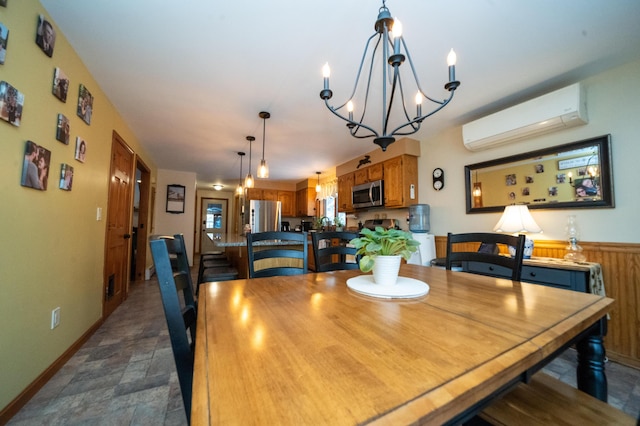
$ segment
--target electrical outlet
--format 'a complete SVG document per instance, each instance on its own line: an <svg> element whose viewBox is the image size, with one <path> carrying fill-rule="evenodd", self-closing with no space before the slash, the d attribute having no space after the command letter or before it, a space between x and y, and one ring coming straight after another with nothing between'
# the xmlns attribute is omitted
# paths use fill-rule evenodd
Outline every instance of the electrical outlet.
<svg viewBox="0 0 640 426"><path fill-rule="evenodd" d="M56 307L58 308L53 309L51 313L51 329L53 329L59 325L60 323L60 307Z"/></svg>

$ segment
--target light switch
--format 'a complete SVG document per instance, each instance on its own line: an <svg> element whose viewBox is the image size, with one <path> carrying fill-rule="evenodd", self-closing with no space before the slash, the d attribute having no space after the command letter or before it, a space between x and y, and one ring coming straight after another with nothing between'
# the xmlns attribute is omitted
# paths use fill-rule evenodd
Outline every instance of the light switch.
<svg viewBox="0 0 640 426"><path fill-rule="evenodd" d="M101 207L97 207L96 215L96 219L97 221L101 221L102 217L102 209Z"/></svg>

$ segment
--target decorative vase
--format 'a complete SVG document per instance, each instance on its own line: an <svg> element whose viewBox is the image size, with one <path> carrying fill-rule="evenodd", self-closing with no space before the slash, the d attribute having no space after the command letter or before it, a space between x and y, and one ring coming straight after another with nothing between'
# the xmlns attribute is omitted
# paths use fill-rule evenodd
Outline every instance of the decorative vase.
<svg viewBox="0 0 640 426"><path fill-rule="evenodd" d="M380 255L375 257L375 262L372 270L375 283L379 285L395 285L397 281L402 257L400 255L390 256L385 255L381 256Z"/></svg>

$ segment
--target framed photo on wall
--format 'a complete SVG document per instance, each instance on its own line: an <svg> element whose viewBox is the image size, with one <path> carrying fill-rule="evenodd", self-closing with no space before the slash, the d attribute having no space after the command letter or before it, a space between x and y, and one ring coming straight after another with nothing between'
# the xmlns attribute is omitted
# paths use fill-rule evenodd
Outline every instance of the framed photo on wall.
<svg viewBox="0 0 640 426"><path fill-rule="evenodd" d="M27 141L26 143L21 181L22 186L44 191L47 189L51 152L45 148L31 141Z"/></svg>
<svg viewBox="0 0 640 426"><path fill-rule="evenodd" d="M166 213L175 213L177 214L184 213L185 195L185 186L176 184L172 184L167 186L167 190Z"/></svg>
<svg viewBox="0 0 640 426"><path fill-rule="evenodd" d="M67 145L69 144L70 130L70 124L68 118L62 114L58 114L57 126L56 135L56 140L57 140Z"/></svg>
<svg viewBox="0 0 640 426"><path fill-rule="evenodd" d="M76 138L76 142L75 159L83 163L85 162L86 156L86 141L81 138L82 137L77 136Z"/></svg>
<svg viewBox="0 0 640 426"><path fill-rule="evenodd" d="M56 38L56 33L51 23L45 19L43 15L39 15L38 22L36 37L35 42L42 50L47 56L52 57L54 49Z"/></svg>
<svg viewBox="0 0 640 426"><path fill-rule="evenodd" d="M69 79L66 75L60 68L56 67L54 71L54 75L52 88L52 92L57 98L63 102L66 102L69 85Z"/></svg>
<svg viewBox="0 0 640 426"><path fill-rule="evenodd" d="M68 164L62 163L61 166L60 177L59 188L66 191L72 191L72 186L73 180L74 168Z"/></svg>
<svg viewBox="0 0 640 426"><path fill-rule="evenodd" d="M24 102L24 95L15 88L5 81L0 81L0 118L16 126L20 126Z"/></svg>
<svg viewBox="0 0 640 426"><path fill-rule="evenodd" d="M9 31L7 27L1 22L0 23L0 65L5 63L7 45L8 41Z"/></svg>
<svg viewBox="0 0 640 426"><path fill-rule="evenodd" d="M84 85L80 84L79 88L79 92L77 110L77 114L86 124L90 125L92 116L92 111L94 98Z"/></svg>

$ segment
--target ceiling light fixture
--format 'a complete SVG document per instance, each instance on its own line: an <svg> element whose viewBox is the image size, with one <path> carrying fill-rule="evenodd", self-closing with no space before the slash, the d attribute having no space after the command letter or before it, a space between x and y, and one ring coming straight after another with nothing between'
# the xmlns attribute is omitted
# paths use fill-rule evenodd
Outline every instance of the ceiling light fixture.
<svg viewBox="0 0 640 426"><path fill-rule="evenodd" d="M270 118L270 113L264 111L259 113L259 117L263 119L263 140L262 155L262 159L258 168L257 174L257 178L265 179L269 177L269 168L266 161L264 157L265 155L265 145L266 123L266 119Z"/></svg>
<svg viewBox="0 0 640 426"><path fill-rule="evenodd" d="M242 196L244 192L244 189L242 183L243 183L242 170L242 162L243 156L246 154L243 152L237 152L240 157L240 174L238 186L236 189L236 194L240 196Z"/></svg>
<svg viewBox="0 0 640 426"><path fill-rule="evenodd" d="M245 179L245 188L253 188L254 186L254 181L253 177L251 173L251 166L252 150L251 145L252 147L252 143L255 139L255 137L251 136L247 136L246 138L249 142L250 151L249 158L249 170L247 175Z"/></svg>
<svg viewBox="0 0 640 426"><path fill-rule="evenodd" d="M218 191L220 191L224 186L220 184L216 184L212 186L214 187L213 188Z"/></svg>
<svg viewBox="0 0 640 426"><path fill-rule="evenodd" d="M320 193L322 188L321 189L320 180L319 181L321 172L319 171L316 172L317 176L317 184L315 190L316 188L316 193Z"/></svg>
<svg viewBox="0 0 640 426"><path fill-rule="evenodd" d="M452 99L455 91L460 84L455 78L456 55L452 48L447 58L449 70L449 81L443 87L450 92L448 99L441 101L427 96L420 86L412 59L402 36L402 26L399 20L392 17L383 0L375 25L376 32L367 41L352 93L345 103L337 107L331 106L328 101L333 94L329 87L330 69L327 62L323 68L324 88L320 93L320 97L331 112L346 122L352 136L359 138L375 137L374 142L385 151L389 145L395 141L395 136L410 135L418 131L423 120L445 107ZM375 130L372 124L364 124L369 101L374 95L370 93L372 76L376 71L374 65L378 48L382 49L381 58L381 68L382 82L380 95L382 103L380 111L382 118L382 130ZM410 87L403 85L400 72L400 66L405 60L406 54L413 76L414 82L408 81L411 89L415 89L416 116L412 119L406 109L404 89ZM364 63L367 58L370 42L378 35L370 55L369 75L364 83L364 93L360 92L358 98L363 101L360 105L361 113L359 120L354 120L354 102ZM422 109L423 97L435 104L434 109L423 114ZM347 117L339 111L346 106L348 113ZM398 103L394 104L395 96L400 96ZM392 111L397 118L391 120ZM391 90L388 98L387 89ZM405 53L401 53L401 45ZM393 68L388 69L387 64ZM357 133L362 129L361 135Z"/></svg>

